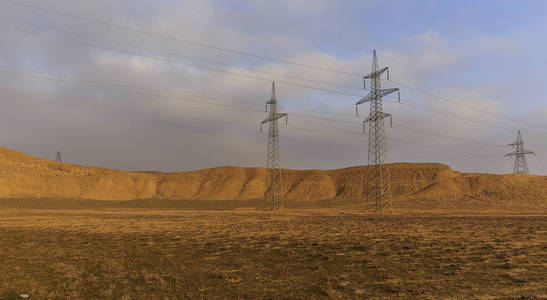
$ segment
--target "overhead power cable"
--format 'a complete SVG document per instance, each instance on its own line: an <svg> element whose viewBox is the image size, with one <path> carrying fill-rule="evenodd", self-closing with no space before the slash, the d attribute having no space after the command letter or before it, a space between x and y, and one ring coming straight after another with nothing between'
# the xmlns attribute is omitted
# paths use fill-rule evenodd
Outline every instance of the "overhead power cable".
<svg viewBox="0 0 547 300"><path fill-rule="evenodd" d="M23 33L50 38L62 41L100 49L112 51L124 54L132 55L155 60L192 67L217 72L253 79L270 82L274 81L286 85L310 89L325 92L355 97L359 97L359 95L344 92L306 85L262 77L245 74L214 68L187 63L172 59L149 55L114 48L66 38L51 35L22 29L8 26L0 25L0 29L10 30Z"/></svg>
<svg viewBox="0 0 547 300"><path fill-rule="evenodd" d="M270 57L217 46L194 41L146 31L123 25L114 24L109 22L97 20L91 18L80 16L57 10L46 8L12 0L1 0L11 4L34 9L49 13L80 20L101 25L134 32L150 36L179 42L189 44L196 46L209 48L241 55L263 59L263 60L274 61L281 63L294 65L311 69L331 72L354 76L363 76L363 74L330 68L323 67L300 63L288 60ZM505 119L535 127L543 128L547 128L546 126L537 125L522 121L516 119L485 111L472 106L460 102L449 100L456 104L464 106ZM393 82L431 96L441 99L448 100L448 99L420 89L412 87L406 84L391 80Z"/></svg>
<svg viewBox="0 0 547 300"><path fill-rule="evenodd" d="M464 115L455 113L448 111L427 106L416 103L405 99L401 104L418 110L429 112L456 119L462 120L481 125L494 128L505 130L513 132L519 128L513 127L513 128L502 126L496 125L490 122L483 121L468 117ZM538 131L527 129L521 130L539 136L543 138L547 138L543 133Z"/></svg>
<svg viewBox="0 0 547 300"><path fill-rule="evenodd" d="M197 61L225 66L227 67L241 69L253 72L278 76L317 83L345 88L358 90L362 90L364 88L350 85L320 80L287 74L262 70L260 69L243 66L239 66L227 63L185 55L168 51L160 50L109 39L84 34L52 26L46 26L21 20L17 20L9 17L0 16L0 19L4 19L14 23L17 23L59 32L72 35L79 37L85 37L99 41L143 50L166 54L168 56L174 56L178 58L182 58Z"/></svg>
<svg viewBox="0 0 547 300"><path fill-rule="evenodd" d="M241 105L226 103L226 99L182 93L173 93L161 90L136 88L132 86L120 84L114 85L113 84L99 81L92 81L84 79L75 79L69 76L40 72L30 71L24 69L0 66L0 71L10 73L14 73L28 77L50 80L72 84L76 84L96 88L101 88L126 92L147 96L167 98L171 100L226 107L254 112L263 112L257 109L253 110ZM334 122L345 123L360 125L360 121L352 121L295 114L294 116L311 119L322 120ZM475 141L462 139L454 137L443 136L447 138L473 143L477 143ZM438 137L442 134L430 133L421 132L424 134L435 135ZM260 106L254 103L247 103L253 105ZM204 99L206 100L197 100L193 98ZM395 129L401 130L405 130L396 127ZM291 109L294 111L300 111L297 109ZM407 128L406 130L413 130Z"/></svg>
<svg viewBox="0 0 547 300"><path fill-rule="evenodd" d="M51 38L63 41L97 48L107 50L118 52L123 54L134 55L165 62L179 64L208 70L218 72L265 81L274 81L291 86L306 88L331 93L333 93L355 97L361 97L360 95L343 92L310 86L284 81L277 81L274 79L255 76L228 71L220 69L212 68L191 64L181 62L166 58L141 54L123 50L93 44L74 40L26 30L7 26L0 25L0 28ZM483 121L471 120L469 117L448 111L443 111L439 109L430 107L407 100L405 104L410 103L410 105L416 108L431 112L439 113L448 116L463 120L467 120L479 124L488 125ZM514 130L517 128L510 129L509 128L490 124L488 126L496 127L501 129ZM529 130L526 131L538 133L537 131Z"/></svg>
<svg viewBox="0 0 547 300"><path fill-rule="evenodd" d="M217 106L253 112L263 112L262 110L249 108L241 105L227 103L225 99L192 94L176 93L170 93L167 91L151 89L144 89L121 84L115 85L99 81L92 81L85 79L76 79L70 76L61 75L42 72L31 71L24 69L0 66L0 71L8 73L13 73L27 77L36 78L66 83L82 85L95 88L100 88L113 90L137 94L147 96L166 98L172 100L206 105ZM471 140L448 136L430 132L420 131L413 129L407 127L403 128L396 125L394 129L398 130L418 132L428 135L473 143L478 143L491 146L496 146L498 145L488 144ZM298 114L291 114L295 117L349 124L361 125L360 121L343 120ZM299 111L297 108L292 111ZM258 107L260 105L254 104Z"/></svg>
<svg viewBox="0 0 547 300"><path fill-rule="evenodd" d="M0 28L46 37L68 42L101 49L114 51L119 53L139 56L169 63L173 63L193 67L239 76L270 82L275 80L273 79L265 78L249 75L228 71L214 68L205 67L197 65L185 63L182 62L160 57L146 55L118 49L93 44L50 35L7 26L0 25ZM325 89L304 85L283 81L276 81L287 85L305 88L344 95L355 97L361 97L360 95ZM452 112L441 112L437 109L432 109L420 104L414 103L414 107L426 107L424 110L443 114L449 116L454 117ZM465 118L455 116L456 118L465 120ZM485 123L477 122L480 124L487 124ZM493 127L504 128L498 126ZM412 103L410 101L406 101Z"/></svg>
<svg viewBox="0 0 547 300"><path fill-rule="evenodd" d="M346 130L342 130L330 127L331 130L317 130L316 128L312 128L293 126L289 124L285 129L291 130L311 132L320 135L325 135L339 137L350 135L362 135L362 133ZM417 146L425 149L429 149L432 153L453 155L458 154L461 156L478 155L473 153L451 149L413 143L409 141L393 138L389 138L390 140L407 145ZM241 126L256 127L258 124L224 120L214 120L192 117L185 117L184 121L207 121L208 123L212 122L220 124L240 125ZM36 103L69 106L83 106L78 104L62 102L55 100L42 100L23 98L16 98L19 100ZM162 123L178 127L180 127L180 124L174 122L162 121ZM129 113L136 113L133 111L118 108L115 109L118 110ZM483 157L492 159L494 157L488 156ZM454 153L446 153L446 151L450 151ZM431 151L431 149L440 151L432 151ZM18 120L14 118L10 120ZM8 101L7 99L2 101Z"/></svg>
<svg viewBox="0 0 547 300"><path fill-rule="evenodd" d="M115 24L104 21L95 20L91 18L76 15L52 9L37 6L17 1L9 0L2 0L2 1L16 5L30 8L50 13L101 25L138 33L145 35L174 41L192 45L231 53L246 56L257 58L264 60L271 61L303 67L316 70L331 72L353 76L364 76L361 74L323 67L315 66L278 58L275 58L251 53L239 50L230 49L213 45L175 37L157 33L150 32L127 26Z"/></svg>
<svg viewBox="0 0 547 300"><path fill-rule="evenodd" d="M425 95L436 98L449 103L455 104L486 114L502 119L508 120L516 123L520 123L525 125L534 127L547 129L547 126L543 126L534 124L527 122L508 117L482 109L454 100L420 89L391 79L387 80L399 85L419 92Z"/></svg>

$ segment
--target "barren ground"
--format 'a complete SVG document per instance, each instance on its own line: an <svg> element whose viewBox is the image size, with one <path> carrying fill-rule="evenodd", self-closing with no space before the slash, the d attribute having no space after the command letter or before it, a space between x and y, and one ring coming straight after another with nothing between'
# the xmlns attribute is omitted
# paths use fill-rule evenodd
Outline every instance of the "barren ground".
<svg viewBox="0 0 547 300"><path fill-rule="evenodd" d="M170 299L193 298L221 299L225 298L270 299L371 298L466 299L483 298L546 299L547 293L547 214L459 213L406 213L368 214L355 210L328 209L318 210L286 210L273 213L255 210L196 210L124 208L120 207L72 209L15 207L4 203L0 208L0 298L15 299L22 293L28 293L35 299Z"/></svg>

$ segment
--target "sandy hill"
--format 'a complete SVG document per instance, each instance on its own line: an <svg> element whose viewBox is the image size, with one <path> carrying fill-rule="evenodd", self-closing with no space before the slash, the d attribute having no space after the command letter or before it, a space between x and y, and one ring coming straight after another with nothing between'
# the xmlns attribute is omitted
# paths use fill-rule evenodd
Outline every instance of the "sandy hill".
<svg viewBox="0 0 547 300"><path fill-rule="evenodd" d="M265 190L265 170L261 168L224 167L177 173L145 172L129 172L82 166L56 162L37 158L0 147L0 198L30 198L81 199L113 201L147 199L176 200L217 200L221 201L261 199ZM417 208L507 207L534 208L547 209L547 176L468 174L453 171L446 165L432 163L426 164L395 163L391 165L392 187L395 198L394 207ZM337 170L283 170L284 189L287 201L292 202L329 201L334 202L357 201L361 198L366 167L353 167Z"/></svg>

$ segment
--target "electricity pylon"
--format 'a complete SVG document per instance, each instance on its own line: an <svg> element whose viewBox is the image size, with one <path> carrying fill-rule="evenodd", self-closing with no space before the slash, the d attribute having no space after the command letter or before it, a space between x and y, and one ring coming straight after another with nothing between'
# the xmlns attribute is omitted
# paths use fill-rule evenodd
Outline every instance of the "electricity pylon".
<svg viewBox="0 0 547 300"><path fill-rule="evenodd" d="M62 152L57 152L55 161L58 162L62 162L61 153Z"/></svg>
<svg viewBox="0 0 547 300"><path fill-rule="evenodd" d="M279 142L279 131L278 120L284 117L287 123L288 116L287 113L279 113L278 110L275 88L275 81L272 85L271 99L266 102L266 111L267 113L269 108L269 115L261 122L260 129L262 133L262 126L267 123L269 123L268 139L267 158L266 187L264 201L264 209L272 209L283 208L282 180L281 176Z"/></svg>
<svg viewBox="0 0 547 300"><path fill-rule="evenodd" d="M527 164L525 156L530 154L535 155L535 153L524 149L524 144L520 130L518 130L517 138L517 142L507 145L514 147L516 151L506 154L505 157L510 157L514 156L515 160L513 172L515 174L529 174L529 170Z"/></svg>
<svg viewBox="0 0 547 300"><path fill-rule="evenodd" d="M387 113L383 112L383 106L382 97L395 92L399 93L400 100L400 92L398 88L381 89L381 76L386 70L389 80L389 72L388 67L380 69L379 68L375 49L373 53L372 72L368 75L364 76L364 86L366 90L366 79L370 79L371 83L371 92L356 103L356 111L359 116L358 105L368 102L370 103L370 112L367 118L363 122L363 129L366 135L366 124L369 123L368 132L368 161L367 174L364 185L365 201L365 208L367 211L372 209L377 212L383 212L385 207L392 207L390 176L387 161L388 156L386 138L384 119L389 117L392 125L392 115Z"/></svg>

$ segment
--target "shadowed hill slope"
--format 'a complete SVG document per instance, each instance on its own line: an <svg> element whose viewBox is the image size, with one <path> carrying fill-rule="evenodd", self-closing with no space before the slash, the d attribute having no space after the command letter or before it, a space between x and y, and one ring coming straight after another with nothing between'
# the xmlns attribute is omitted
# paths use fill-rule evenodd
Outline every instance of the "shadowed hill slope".
<svg viewBox="0 0 547 300"><path fill-rule="evenodd" d="M41 159L0 147L0 198L41 198L107 200L115 201L149 199L174 200L250 200L263 198L265 188L265 170L260 168L221 167L188 172L174 173L148 172L129 172L74 165ZM422 164L396 163L391 165L392 189L395 197L394 206L404 208L450 208L471 206L510 206L532 208L547 208L547 177L537 176L510 175L468 174L452 171L448 166L440 164ZM340 201L357 201L362 198L363 182L366 172L366 167L353 167L337 170L283 170L283 183L287 201L304 202L327 200Z"/></svg>

